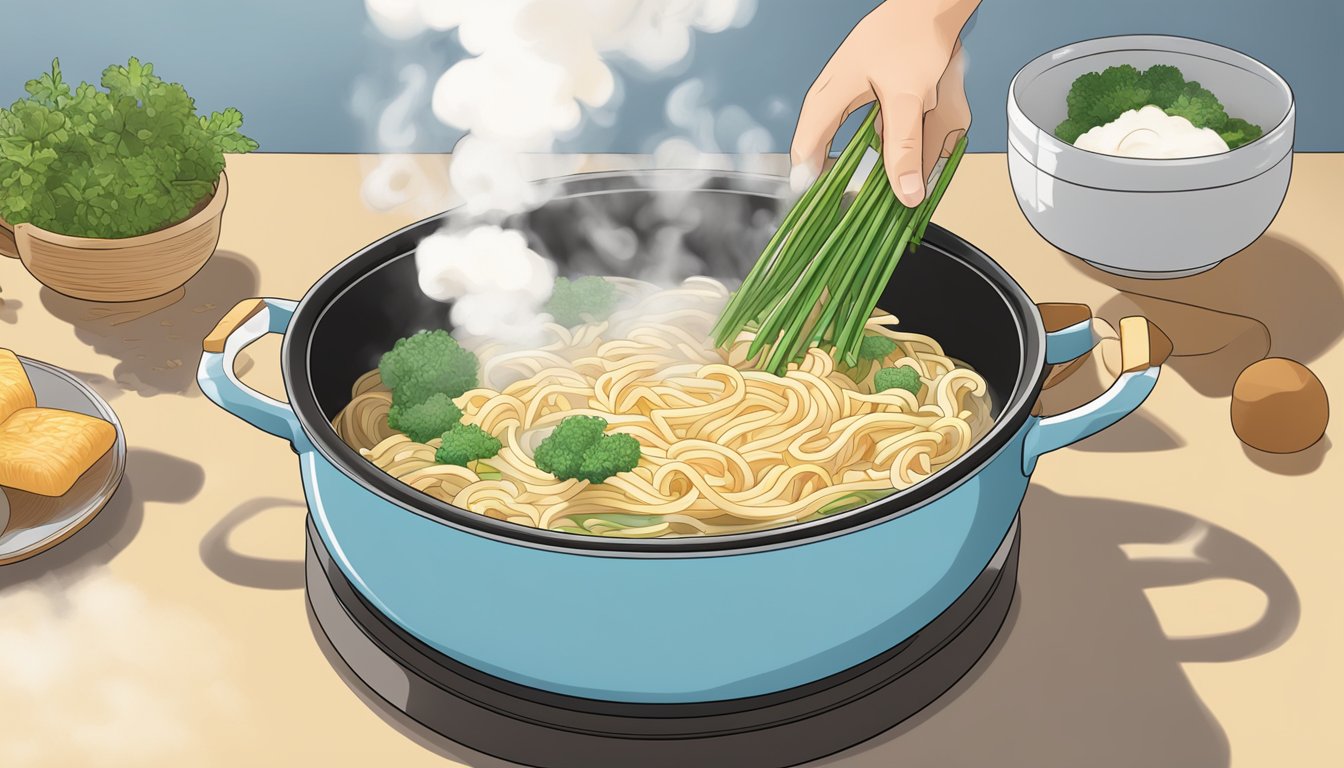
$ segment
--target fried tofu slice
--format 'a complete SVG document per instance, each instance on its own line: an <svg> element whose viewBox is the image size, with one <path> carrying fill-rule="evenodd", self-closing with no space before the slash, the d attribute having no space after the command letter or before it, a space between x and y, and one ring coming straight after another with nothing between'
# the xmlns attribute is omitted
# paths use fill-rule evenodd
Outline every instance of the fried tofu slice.
<svg viewBox="0 0 1344 768"><path fill-rule="evenodd" d="M0 348L0 424L19 410L36 407L36 397L22 365L14 353L7 349Z"/></svg>
<svg viewBox="0 0 1344 768"><path fill-rule="evenodd" d="M108 421L73 412L49 408L31 407L19 410L0 423L0 485L46 496L61 496L71 489L77 480L111 448L116 438L115 427Z"/></svg>

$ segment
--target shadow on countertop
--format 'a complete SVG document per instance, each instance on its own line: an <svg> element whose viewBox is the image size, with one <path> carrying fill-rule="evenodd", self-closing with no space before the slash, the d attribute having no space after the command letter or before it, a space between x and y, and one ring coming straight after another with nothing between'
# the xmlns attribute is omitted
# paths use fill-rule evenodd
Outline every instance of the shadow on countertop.
<svg viewBox="0 0 1344 768"><path fill-rule="evenodd" d="M1185 441L1170 427L1153 415L1141 409L1130 414L1115 424L1071 446L1074 450L1109 453L1143 453L1172 450L1185 446Z"/></svg>
<svg viewBox="0 0 1344 768"><path fill-rule="evenodd" d="M46 311L73 326L77 337L100 354L117 359L112 378L115 388L147 397L162 393L194 395L199 393L194 382L201 341L225 313L241 299L257 295L258 273L251 261L241 254L219 250L186 285L162 297L135 302L105 303L76 300L42 287L39 297Z"/></svg>
<svg viewBox="0 0 1344 768"><path fill-rule="evenodd" d="M1329 436L1325 435L1313 445L1297 453L1281 454L1265 452L1242 444L1243 453L1257 466L1280 475L1297 476L1309 474L1321 466L1325 456L1332 446Z"/></svg>
<svg viewBox="0 0 1344 768"><path fill-rule="evenodd" d="M1289 577L1265 552L1235 534L1171 509L1095 498L1077 498L1034 487L1023 504L1023 540L1017 599L1000 635L978 665L934 704L882 736L812 765L842 768L887 768L894 765L1130 768L1140 765L1179 765L1194 768L1220 768L1230 764L1229 739L1184 675L1182 664L1238 660L1269 652L1287 640L1297 627L1300 603ZM1167 638L1143 590L1153 587L1183 585L1214 577L1247 580L1269 596L1264 616L1249 628L1209 637ZM478 768L503 768L513 765L452 742L397 711L355 676L331 646L309 608L310 629L329 662L355 694L393 728L434 754ZM1135 543L1164 545L1162 558L1129 559L1120 546Z"/></svg>
<svg viewBox="0 0 1344 768"><path fill-rule="evenodd" d="M1265 552L1239 536L1176 510L1104 499L1071 497L1033 486L1023 504L1023 533L1017 609L983 662L938 702L878 739L818 764L859 768L898 765L1002 765L1115 767L1166 765L1210 768L1230 765L1228 737L1187 679L1181 664L1236 660L1263 654L1281 645L1295 630L1301 613L1298 595L1286 574ZM1152 587L1183 585L1214 578L1244 579L1269 597L1264 616L1252 626L1226 634L1193 638L1167 638L1143 591ZM1139 543L1163 545L1164 557L1130 559L1120 546Z"/></svg>
<svg viewBox="0 0 1344 768"><path fill-rule="evenodd" d="M305 583L304 560L289 560L254 556L237 551L230 543L230 537L234 530L264 512L274 509L288 508L302 510L298 515L301 521L307 510L304 500L263 497L248 500L231 511L210 529L202 540L199 549L201 562L216 575L229 582L244 587L272 590L285 590L302 589Z"/></svg>
<svg viewBox="0 0 1344 768"><path fill-rule="evenodd" d="M1344 290L1337 276L1318 256L1290 239L1270 233L1208 272L1180 279L1148 280L1118 276L1093 268L1078 258L1068 257L1066 261L1088 276L1119 291L1120 295L1099 308L1096 315L1114 324L1124 315L1143 314L1163 329L1173 339L1173 352L1169 365L1202 394L1211 397L1229 396L1237 376L1245 367L1271 354L1292 359L1308 365L1336 342L1344 331Z"/></svg>
<svg viewBox="0 0 1344 768"><path fill-rule="evenodd" d="M25 303L17 299L6 299L0 294L0 323L13 324L17 323L18 310L22 308Z"/></svg>
<svg viewBox="0 0 1344 768"><path fill-rule="evenodd" d="M0 593L16 587L47 584L64 585L78 581L88 570L108 563L133 540L143 523L145 502L183 503L192 500L204 485L204 471L199 465L165 453L132 447L128 452L126 474L114 495L103 509L86 525L61 544L25 560L0 567Z"/></svg>
<svg viewBox="0 0 1344 768"><path fill-rule="evenodd" d="M1233 660L1265 653L1283 643L1295 631L1301 607L1288 576L1262 551L1238 536L1171 509L1099 499L1070 497L1032 487L1023 506L1023 537L1018 606L983 662L938 702L878 739L818 764L860 768L896 765L1000 765L1126 767L1140 765L1225 766L1231 763L1226 735L1190 685L1181 667L1183 663ZM1153 586L1186 584L1217 577L1242 578L1263 590L1270 600L1264 617L1249 629L1208 638L1168 639L1142 591ZM1139 543L1170 543L1171 555L1163 559L1128 560L1120 545Z"/></svg>

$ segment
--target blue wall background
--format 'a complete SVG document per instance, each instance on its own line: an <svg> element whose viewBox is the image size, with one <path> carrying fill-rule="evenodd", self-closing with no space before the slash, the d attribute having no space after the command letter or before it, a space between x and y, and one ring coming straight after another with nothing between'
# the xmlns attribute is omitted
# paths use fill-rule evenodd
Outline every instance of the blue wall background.
<svg viewBox="0 0 1344 768"><path fill-rule="evenodd" d="M392 47L370 28L361 0L231 0L224 2L189 2L182 0L0 0L5 33L0 40L0 104L22 96L22 85L59 55L68 79L96 80L101 67L134 55L154 63L164 77L184 83L202 110L236 106L246 115L245 130L271 152L354 152L375 150L372 122L380 106L393 96L398 66L414 59L439 72L462 53L451 38ZM1297 147L1307 151L1344 151L1344 44L1344 1L1331 0L1128 0L1121 3L1080 0L985 0L967 35L968 89L974 114L972 151L1004 150L1004 102L1008 81L1021 65L1044 50L1084 38L1125 33L1170 33L1197 37L1244 51L1279 71L1294 87L1298 103ZM697 37L693 58L677 73L656 80L636 72L624 78L623 97L614 126L592 126L566 143L567 148L585 151L647 152L669 130L662 107L668 90L688 76L706 80L712 105L739 104L771 132L774 150L786 150L803 92L847 31L875 3L870 0L759 0L754 20L745 28ZM416 150L448 150L456 135L423 118Z"/></svg>

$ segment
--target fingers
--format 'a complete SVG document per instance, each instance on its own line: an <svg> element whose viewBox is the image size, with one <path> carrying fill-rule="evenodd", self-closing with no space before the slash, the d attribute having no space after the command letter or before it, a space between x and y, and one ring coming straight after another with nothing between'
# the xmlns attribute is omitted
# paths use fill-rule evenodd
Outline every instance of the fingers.
<svg viewBox="0 0 1344 768"><path fill-rule="evenodd" d="M957 143L967 130L965 122L961 120L959 115L944 113L941 107L925 115L923 132L922 168L925 180L929 179L939 159L949 157L955 149Z"/></svg>
<svg viewBox="0 0 1344 768"><path fill-rule="evenodd" d="M922 100L910 93L883 94L879 92L878 97L882 112L882 129L881 133L884 165L889 180L898 199L907 207L913 207L923 200L925 193L925 175L922 171L922 159L924 110Z"/></svg>
<svg viewBox="0 0 1344 768"><path fill-rule="evenodd" d="M872 94L845 85L823 72L809 90L804 100L790 150L792 168L791 179L796 187L801 182L803 186L815 179L824 167L830 145L835 133L848 115L860 106L873 100Z"/></svg>
<svg viewBox="0 0 1344 768"><path fill-rule="evenodd" d="M813 177L820 172L831 140L843 119L843 111L849 100L848 95L842 95L839 88L823 73L808 91L802 106L790 149L790 157L795 173L804 173Z"/></svg>
<svg viewBox="0 0 1344 768"><path fill-rule="evenodd" d="M950 156L961 137L965 134L971 123L971 114L964 87L964 58L958 42L948 67L940 79L937 88L937 106L925 115L923 135L924 139L923 160L924 177L928 178L939 158Z"/></svg>

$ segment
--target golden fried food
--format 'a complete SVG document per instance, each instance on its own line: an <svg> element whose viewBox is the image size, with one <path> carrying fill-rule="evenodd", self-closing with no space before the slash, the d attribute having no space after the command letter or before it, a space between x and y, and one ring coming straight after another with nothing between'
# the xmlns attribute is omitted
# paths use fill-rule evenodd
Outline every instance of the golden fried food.
<svg viewBox="0 0 1344 768"><path fill-rule="evenodd" d="M116 438L115 427L107 421L74 412L47 408L31 407L19 410L0 423L0 485L47 496L60 496L67 492L81 476L110 449Z"/></svg>
<svg viewBox="0 0 1344 768"><path fill-rule="evenodd" d="M20 409L36 407L35 394L20 361L10 350L0 348L0 424Z"/></svg>

